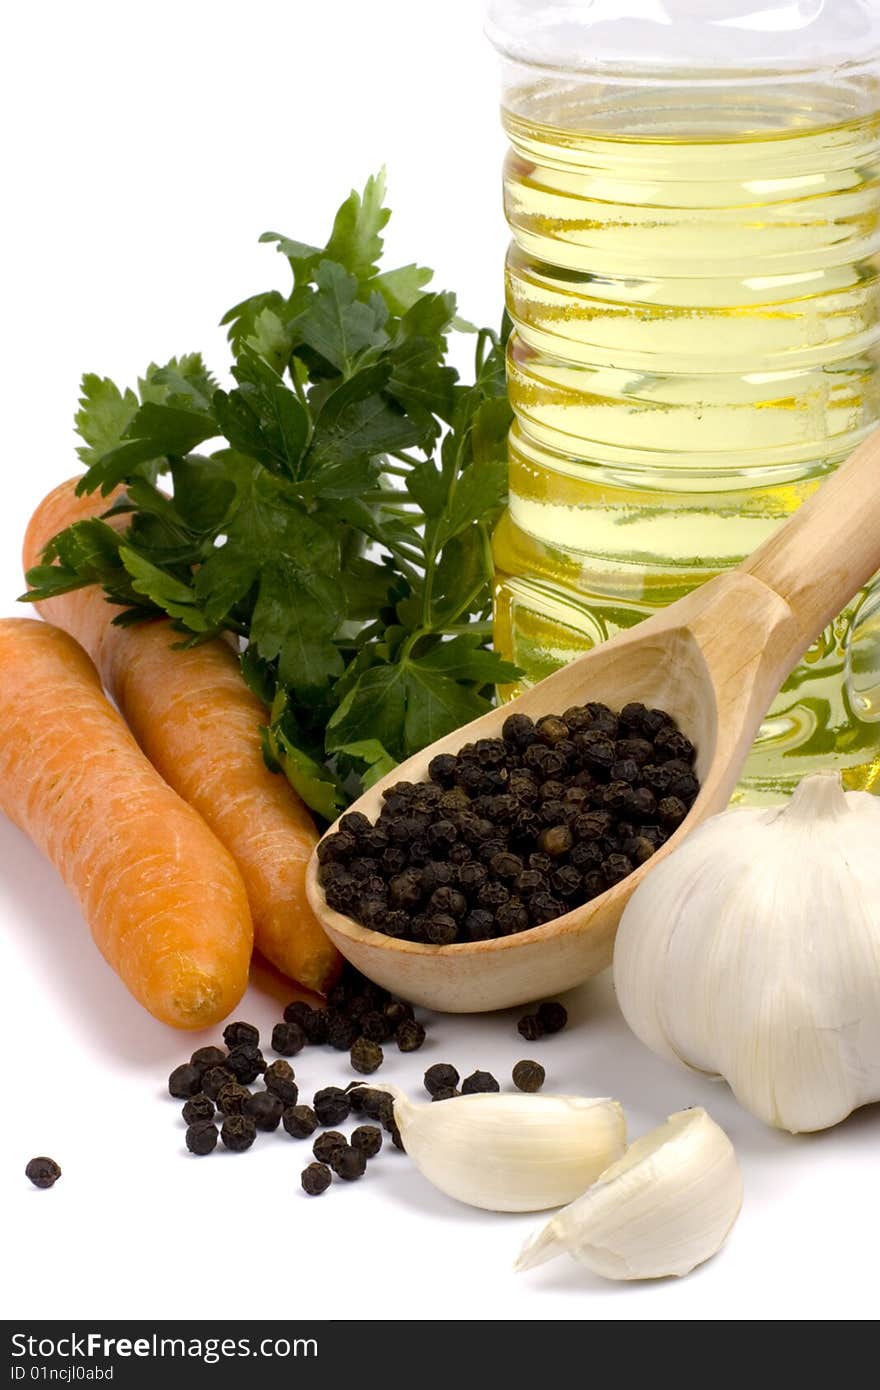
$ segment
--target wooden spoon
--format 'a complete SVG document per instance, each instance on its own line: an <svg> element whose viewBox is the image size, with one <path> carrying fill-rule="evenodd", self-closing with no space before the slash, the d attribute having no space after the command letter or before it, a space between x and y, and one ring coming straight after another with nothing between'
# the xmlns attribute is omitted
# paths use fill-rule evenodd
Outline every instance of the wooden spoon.
<svg viewBox="0 0 880 1390"><path fill-rule="evenodd" d="M596 699L618 710L632 700L669 711L696 746L701 791L685 822L654 857L600 897L542 926L498 939L440 947L393 939L367 929L329 908L317 878L317 858L313 854L306 879L310 903L341 952L367 977L408 1000L440 1011L477 1012L520 1004L570 988L609 965L616 927L630 896L654 866L703 820L726 807L766 711L805 650L880 567L880 434L879 430L756 552L737 569L713 579L667 609L568 664L516 698L413 756L363 795L352 808L375 820L381 810L383 790L398 781L422 781L432 758L474 739L499 736L504 720L516 710L536 718Z"/></svg>

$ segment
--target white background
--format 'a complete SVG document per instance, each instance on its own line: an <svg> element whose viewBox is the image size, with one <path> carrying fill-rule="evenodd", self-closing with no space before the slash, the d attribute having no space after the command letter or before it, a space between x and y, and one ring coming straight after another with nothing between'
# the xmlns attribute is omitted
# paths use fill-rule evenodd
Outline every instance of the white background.
<svg viewBox="0 0 880 1390"><path fill-rule="evenodd" d="M4 1102L0 1153L1 1313L9 1317L200 1317L319 1316L538 1319L858 1319L876 1314L876 1253L880 1240L876 1107L825 1135L797 1139L770 1132L741 1112L724 1087L675 1070L649 1055L626 1031L605 978L568 997L573 1024L565 1034L529 1047L515 1033L515 1014L433 1021L422 1053L392 1057L382 1075L418 1089L423 1068L439 1059L508 1076L518 1057L536 1054L548 1067L548 1090L617 1096L636 1136L682 1106L706 1103L737 1146L745 1175L746 1205L728 1247L688 1280L633 1286L599 1282L566 1258L524 1277L510 1271L519 1243L543 1219L476 1213L435 1194L397 1151L382 1153L364 1181L310 1200L298 1188L309 1145L266 1135L248 1155L186 1156L177 1105L163 1093L169 1069L212 1036L177 1036L141 1012L100 958L61 882L21 834L0 819L0 963ZM48 488L76 471L71 421L84 369L131 381L149 360L200 347L221 373L227 361L218 317L233 302L285 279L286 265L256 238L267 227L307 240L321 239L340 200L385 160L395 214L388 237L392 260L431 263L473 321L494 322L500 313L503 230L495 61L482 38L477 0L305 3L277 0L48 4L30 0L4 17L0 345L4 495L0 513L0 613L15 614L21 538L29 512ZM350 1078L346 1055L314 1048L297 1060L303 1094ZM268 1030L290 993L279 979L257 976L240 1012ZM22 1169L35 1152L56 1156L65 1174L51 1193L30 1188Z"/></svg>

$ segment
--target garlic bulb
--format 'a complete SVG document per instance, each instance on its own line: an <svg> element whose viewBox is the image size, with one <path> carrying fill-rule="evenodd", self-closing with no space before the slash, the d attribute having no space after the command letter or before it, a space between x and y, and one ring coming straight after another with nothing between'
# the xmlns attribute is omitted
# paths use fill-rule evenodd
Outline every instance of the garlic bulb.
<svg viewBox="0 0 880 1390"><path fill-rule="evenodd" d="M880 799L865 793L844 793L835 774L821 774L803 781L784 808L730 810L706 822L648 876L632 896L617 933L613 977L620 1006L630 1027L654 1052L703 1072L723 1076L746 1109L770 1124L793 1132L817 1130L836 1124L857 1107L880 1098Z"/></svg>
<svg viewBox="0 0 880 1390"><path fill-rule="evenodd" d="M736 1156L727 1136L702 1108L675 1113L666 1123L633 1144L580 1198L564 1209L525 1244L515 1268L528 1271L565 1251L603 1277L619 1281L684 1275L716 1253L734 1225L742 1203L742 1182Z"/></svg>
<svg viewBox="0 0 880 1390"><path fill-rule="evenodd" d="M407 1153L421 1173L442 1192L467 1204L495 1211L521 1212L546 1209L569 1202L625 1151L626 1129L622 1107L614 1100L520 1094L480 1093L416 1105L393 1085L370 1085L394 1095L394 1115Z"/></svg>

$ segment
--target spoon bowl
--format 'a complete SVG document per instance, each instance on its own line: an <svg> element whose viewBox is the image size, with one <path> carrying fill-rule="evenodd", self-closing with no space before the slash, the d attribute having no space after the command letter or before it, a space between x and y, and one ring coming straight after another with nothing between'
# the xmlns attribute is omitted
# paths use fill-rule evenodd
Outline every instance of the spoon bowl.
<svg viewBox="0 0 880 1390"><path fill-rule="evenodd" d="M375 820L381 811L384 791L397 782L426 780L431 759L478 738L498 737L509 714L520 711L534 718L595 700L618 710L633 700L668 711L695 745L701 790L685 821L653 857L599 897L547 923L511 936L439 947L384 936L329 908L318 880L318 860L314 853L306 871L309 902L340 951L368 978L411 1002L445 1012L479 1012L517 1005L567 990L610 964L615 930L630 896L644 879L698 824L726 807L761 722L788 674L825 627L880 566L880 434L875 434L744 565L711 581L657 615L573 661L514 699L418 753L370 789L351 808Z"/></svg>

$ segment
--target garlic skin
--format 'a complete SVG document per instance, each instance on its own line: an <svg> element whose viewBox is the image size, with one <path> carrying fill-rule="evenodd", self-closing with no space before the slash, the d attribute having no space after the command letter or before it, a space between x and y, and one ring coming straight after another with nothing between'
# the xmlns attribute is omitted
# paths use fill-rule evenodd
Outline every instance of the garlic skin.
<svg viewBox="0 0 880 1390"><path fill-rule="evenodd" d="M785 807L731 809L707 821L653 871L632 896L617 934L613 966L616 995L629 1026L655 1053L700 1071L725 1077L742 1106L768 1124L794 1132L822 1130L841 1121L857 1107L880 1099L880 799L867 793L843 793L837 774L820 774L803 781Z"/></svg>
<svg viewBox="0 0 880 1390"><path fill-rule="evenodd" d="M626 1124L621 1106L615 1100L500 1093L472 1094L424 1104L413 1103L395 1086L384 1084L370 1087L394 1095L394 1114L407 1154L425 1178L441 1191L466 1204L493 1211L521 1212L542 1210L569 1202L625 1151Z"/></svg>
<svg viewBox="0 0 880 1390"><path fill-rule="evenodd" d="M525 1243L515 1267L519 1271L530 1270L565 1252L593 1271L611 1280L633 1280L685 1275L717 1253L735 1223L742 1204L742 1180L735 1152L726 1134L701 1107L672 1114L667 1122L630 1146L623 1157L606 1170L589 1189Z"/></svg>

